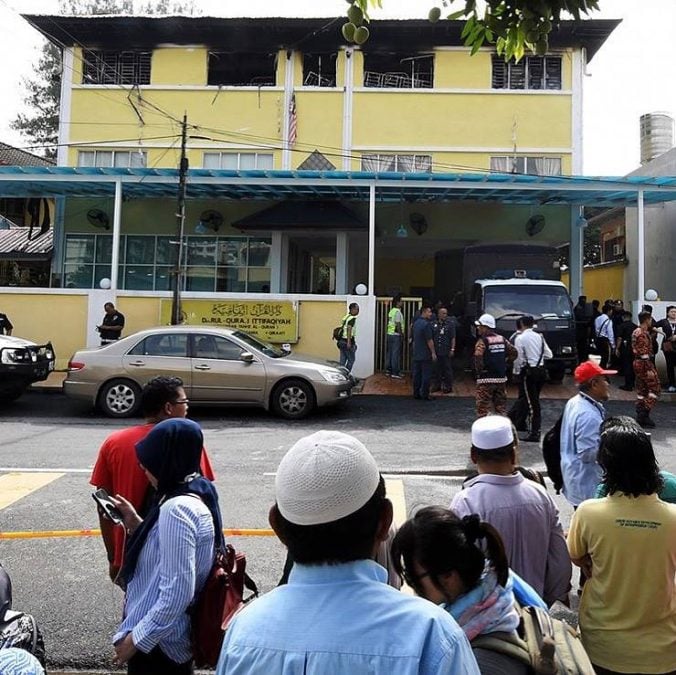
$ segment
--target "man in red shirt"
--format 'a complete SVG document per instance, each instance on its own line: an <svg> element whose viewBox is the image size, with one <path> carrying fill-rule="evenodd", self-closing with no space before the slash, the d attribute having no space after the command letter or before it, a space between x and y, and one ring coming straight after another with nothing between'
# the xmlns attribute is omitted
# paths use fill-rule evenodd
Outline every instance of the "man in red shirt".
<svg viewBox="0 0 676 675"><path fill-rule="evenodd" d="M95 487L104 489L112 496L119 494L127 499L143 517L152 496L152 489L136 458L135 445L147 435L154 425L166 419L187 417L188 402L181 378L160 376L150 380L143 389L141 405L145 420L144 424L117 431L108 436L101 446L90 481ZM115 581L122 565L124 554L125 529L103 516L99 509L99 518L102 536L108 557L110 578ZM201 470L204 477L213 481L215 477L207 454L203 449L201 461Z"/></svg>

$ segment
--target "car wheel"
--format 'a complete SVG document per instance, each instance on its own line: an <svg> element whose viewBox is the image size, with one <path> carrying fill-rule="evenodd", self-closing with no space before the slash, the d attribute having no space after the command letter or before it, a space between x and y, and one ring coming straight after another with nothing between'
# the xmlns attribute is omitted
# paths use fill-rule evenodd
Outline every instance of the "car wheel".
<svg viewBox="0 0 676 675"><path fill-rule="evenodd" d="M281 383L275 388L272 398L272 406L274 411L279 415L287 419L300 419L305 417L312 411L315 406L315 399L314 392L311 386L302 380L286 380Z"/></svg>
<svg viewBox="0 0 676 675"><path fill-rule="evenodd" d="M122 418L132 416L138 409L140 405L141 388L134 382L126 379L115 379L105 384L100 391L98 401L99 406L104 413L110 417Z"/></svg>

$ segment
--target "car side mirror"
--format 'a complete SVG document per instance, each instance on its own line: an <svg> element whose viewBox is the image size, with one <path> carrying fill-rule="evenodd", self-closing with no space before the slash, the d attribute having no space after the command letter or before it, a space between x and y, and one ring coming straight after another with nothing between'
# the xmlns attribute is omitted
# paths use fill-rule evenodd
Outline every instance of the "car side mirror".
<svg viewBox="0 0 676 675"><path fill-rule="evenodd" d="M251 352L247 352L245 351L240 354L239 359L244 362L246 363L250 363L254 361L254 356Z"/></svg>

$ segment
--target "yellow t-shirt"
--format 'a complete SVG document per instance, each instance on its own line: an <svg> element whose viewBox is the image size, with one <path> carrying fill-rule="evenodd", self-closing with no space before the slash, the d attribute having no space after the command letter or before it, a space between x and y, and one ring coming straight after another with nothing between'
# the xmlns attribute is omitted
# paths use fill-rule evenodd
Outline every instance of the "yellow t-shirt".
<svg viewBox="0 0 676 675"><path fill-rule="evenodd" d="M580 604L579 620L583 643L592 662L609 670L634 673L665 673L676 669L676 593L674 580L676 572L676 506L663 502L654 494L635 498L616 493L611 496L583 502L574 514L568 536L568 546L571 558L578 559L588 554L592 557L592 577L585 585Z"/></svg>

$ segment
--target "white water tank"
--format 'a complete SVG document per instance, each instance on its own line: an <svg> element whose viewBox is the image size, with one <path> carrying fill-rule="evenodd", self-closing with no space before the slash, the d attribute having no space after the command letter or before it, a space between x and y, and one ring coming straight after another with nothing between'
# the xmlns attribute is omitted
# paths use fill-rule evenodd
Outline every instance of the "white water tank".
<svg viewBox="0 0 676 675"><path fill-rule="evenodd" d="M658 112L645 114L640 117L640 144L641 164L643 165L671 149L674 144L674 119L666 113Z"/></svg>

